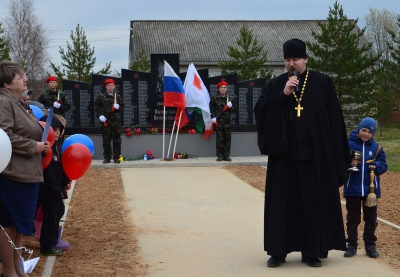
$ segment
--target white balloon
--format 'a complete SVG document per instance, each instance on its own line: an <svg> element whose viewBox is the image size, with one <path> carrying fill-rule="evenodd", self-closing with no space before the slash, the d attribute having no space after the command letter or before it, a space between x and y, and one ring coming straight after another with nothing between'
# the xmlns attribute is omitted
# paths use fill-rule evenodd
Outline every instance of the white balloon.
<svg viewBox="0 0 400 277"><path fill-rule="evenodd" d="M0 146L1 144L0 151L0 173L5 169L9 162L11 158L12 150L12 148L10 140L7 134L0 128Z"/></svg>

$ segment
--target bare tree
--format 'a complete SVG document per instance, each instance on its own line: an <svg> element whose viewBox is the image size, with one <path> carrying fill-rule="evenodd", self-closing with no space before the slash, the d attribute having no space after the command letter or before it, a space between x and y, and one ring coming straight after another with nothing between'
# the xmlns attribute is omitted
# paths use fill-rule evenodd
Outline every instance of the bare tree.
<svg viewBox="0 0 400 277"><path fill-rule="evenodd" d="M389 11L385 9L379 10L370 8L370 13L365 17L366 21L366 30L365 34L373 44L373 47L377 54L381 56L379 66L383 66L383 61L389 61L391 58L390 51L388 43L391 44L393 43L389 31L395 32L399 32L396 22L397 14Z"/></svg>
<svg viewBox="0 0 400 277"><path fill-rule="evenodd" d="M45 76L45 66L48 60L47 57L46 48L48 44L44 35L45 31L43 24L39 22L38 18L34 13L34 0L10 0L9 5L9 16L4 20L5 26L5 36L10 45L11 52L10 55L13 60L20 63L24 68L29 77L28 86L34 91L34 95L40 94L40 92L43 86L43 80Z"/></svg>
<svg viewBox="0 0 400 277"><path fill-rule="evenodd" d="M375 87L376 112L376 116L379 120L380 130L380 135L383 135L383 127L390 122L392 116L393 110L398 110L398 100L399 96L398 89L396 82L398 74L397 70L398 66L395 66L395 60L392 54L397 44L397 42L391 34L399 33L400 27L396 24L397 16L396 14L385 9L382 10L370 9L370 13L365 17L366 21L366 35L373 44L373 48L379 57L377 64L379 69L377 74L375 76L375 83L380 85Z"/></svg>

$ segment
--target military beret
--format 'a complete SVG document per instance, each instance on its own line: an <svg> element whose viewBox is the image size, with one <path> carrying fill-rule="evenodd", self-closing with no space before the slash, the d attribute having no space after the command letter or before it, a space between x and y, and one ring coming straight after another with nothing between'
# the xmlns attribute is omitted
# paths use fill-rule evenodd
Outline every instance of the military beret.
<svg viewBox="0 0 400 277"><path fill-rule="evenodd" d="M220 81L222 82L217 83L216 88L218 89L222 86L224 86L222 85L228 86L228 83L224 81Z"/></svg>
<svg viewBox="0 0 400 277"><path fill-rule="evenodd" d="M50 83L48 82L53 81L58 82L58 81L57 77L53 76L49 76L46 80L46 83Z"/></svg>
<svg viewBox="0 0 400 277"><path fill-rule="evenodd" d="M106 79L104 83L104 86L108 86L106 85L111 83L114 84L115 84L115 81L112 79Z"/></svg>

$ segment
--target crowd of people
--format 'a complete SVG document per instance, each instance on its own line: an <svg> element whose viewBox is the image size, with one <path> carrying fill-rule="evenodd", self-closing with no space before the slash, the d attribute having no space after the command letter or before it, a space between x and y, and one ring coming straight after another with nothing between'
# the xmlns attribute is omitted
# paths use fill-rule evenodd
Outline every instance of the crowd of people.
<svg viewBox="0 0 400 277"><path fill-rule="evenodd" d="M376 121L370 117L364 118L348 137L344 119L333 82L328 75L309 69L306 45L301 39L290 39L283 44L283 55L286 72L270 80L264 88L254 108L260 153L268 156L264 216L264 249L270 257L267 262L267 267L280 267L290 252L301 252L301 261L312 267L322 267L321 258L327 258L330 250L344 251L344 257L352 257L357 254L358 242L358 227L361 221L361 208L365 222L363 236L366 254L373 259L380 256L376 248L377 202L370 199L380 198L380 176L388 170L385 153L381 145L373 140L376 129ZM61 147L65 124L64 113L72 108L64 92L58 90L58 79L52 75L47 80L49 89L43 92L37 102L32 101L32 91L27 89L27 80L22 66L14 62L1 62L0 67L0 128L6 132L12 144L12 154L10 162L0 175L0 239L0 255L2 259L4 276L28 276L18 270L17 264L21 253L22 235L31 235L34 224L42 255L62 255L64 250L69 249L69 244L61 240L60 220L64 213L63 199L71 182L63 171L61 163ZM121 113L124 107L121 97L115 91L114 79L107 79L104 83L106 91L98 96L94 104L95 113L102 125L104 165L112 160L118 164L121 153ZM236 108L227 94L228 82L222 81L217 84L218 94L210 100L210 111L216 134L216 151L217 161L230 161L231 137L231 117ZM44 109L54 108L55 115L51 122L55 135L55 142L52 147L49 141L41 141L42 127L28 111L32 104ZM347 238L343 222L339 191L341 185L346 199L346 216ZM42 170L42 156L52 150L52 158L49 166ZM46 121L47 115L39 120Z"/></svg>

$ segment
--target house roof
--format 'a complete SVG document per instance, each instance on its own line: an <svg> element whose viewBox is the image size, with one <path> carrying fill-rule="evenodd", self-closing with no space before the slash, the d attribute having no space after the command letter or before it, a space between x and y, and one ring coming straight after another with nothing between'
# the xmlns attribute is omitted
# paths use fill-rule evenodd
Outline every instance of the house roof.
<svg viewBox="0 0 400 277"><path fill-rule="evenodd" d="M283 53L282 46L284 42L292 38L297 38L311 42L316 42L312 35L312 31L319 33L320 29L316 22L327 22L327 20L309 20L255 21L165 21L151 20L139 21L131 20L130 61L143 48L148 55L152 53L162 54L165 53L180 53L180 63L216 63L222 61L228 61L230 58L227 53L228 47L237 45L236 41L239 36L239 30L245 24L253 34L265 48L268 52L268 63L275 64L283 62Z"/></svg>

